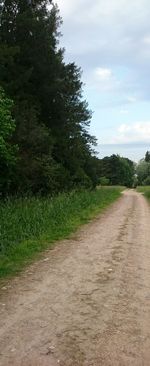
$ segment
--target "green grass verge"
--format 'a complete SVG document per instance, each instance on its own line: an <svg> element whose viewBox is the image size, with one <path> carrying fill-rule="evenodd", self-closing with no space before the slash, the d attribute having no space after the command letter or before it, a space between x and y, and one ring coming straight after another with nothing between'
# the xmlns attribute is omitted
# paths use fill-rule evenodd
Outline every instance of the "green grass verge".
<svg viewBox="0 0 150 366"><path fill-rule="evenodd" d="M150 200L150 186L139 186L138 188L137 186L137 191L143 193L146 197L147 198Z"/></svg>
<svg viewBox="0 0 150 366"><path fill-rule="evenodd" d="M116 187L114 188L101 188L94 191L89 191L73 192L66 194L60 194L59 196L52 198L38 198L10 200L1 203L0 210L0 277L4 277L16 274L25 266L30 263L41 252L47 248L50 248L58 240L68 238L70 234L76 231L79 226L87 222L94 217L120 196L121 192L121 187Z"/></svg>

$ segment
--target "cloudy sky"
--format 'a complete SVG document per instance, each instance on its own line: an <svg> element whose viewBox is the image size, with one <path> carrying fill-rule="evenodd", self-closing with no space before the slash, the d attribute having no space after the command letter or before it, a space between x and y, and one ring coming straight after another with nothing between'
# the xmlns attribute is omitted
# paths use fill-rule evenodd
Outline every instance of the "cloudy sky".
<svg viewBox="0 0 150 366"><path fill-rule="evenodd" d="M150 148L150 0L57 0L61 15L63 19L63 25L61 29L63 36L61 43L66 49L66 61L75 61L78 66L81 66L83 73L82 78L85 84L84 90L84 94L89 103L90 108L94 111L90 132L97 136L99 147L100 157L114 152L126 156L135 160L142 158L146 150Z"/></svg>

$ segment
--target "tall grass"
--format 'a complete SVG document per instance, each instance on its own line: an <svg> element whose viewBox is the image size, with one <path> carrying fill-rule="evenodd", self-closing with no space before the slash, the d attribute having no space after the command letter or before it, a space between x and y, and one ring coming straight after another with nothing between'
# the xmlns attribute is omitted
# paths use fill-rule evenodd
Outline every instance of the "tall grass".
<svg viewBox="0 0 150 366"><path fill-rule="evenodd" d="M142 193L149 199L150 199L150 186L139 186L137 189L138 191Z"/></svg>
<svg viewBox="0 0 150 366"><path fill-rule="evenodd" d="M1 203L0 210L0 276L4 276L15 273L21 269L24 264L28 263L32 260L36 253L40 252L46 248L50 247L56 240L66 238L79 227L82 223L86 223L90 219L120 196L121 188L103 188L92 191L73 192L66 194L60 194L59 196L52 198L37 198L17 199L7 200Z"/></svg>

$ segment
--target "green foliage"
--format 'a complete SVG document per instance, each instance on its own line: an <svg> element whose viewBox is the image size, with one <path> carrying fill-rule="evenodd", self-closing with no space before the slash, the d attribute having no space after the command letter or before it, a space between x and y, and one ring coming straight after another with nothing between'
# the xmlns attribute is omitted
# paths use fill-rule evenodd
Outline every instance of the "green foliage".
<svg viewBox="0 0 150 366"><path fill-rule="evenodd" d="M87 130L89 126L92 114L88 107L87 102L82 99L82 93L81 70L74 63L64 64L64 52L58 45L61 20L57 6L50 1L51 6L47 7L48 1L44 0L32 1L5 0L0 10L0 81L7 93L14 101L13 113L16 121L16 128L13 140L19 147L19 158L16 173L16 179L12 192L50 194L76 187L87 187L97 185L92 165L92 144L95 144L95 138L90 135Z"/></svg>
<svg viewBox="0 0 150 366"><path fill-rule="evenodd" d="M146 186L150 185L150 174L149 177L148 175L144 181L143 180L143 185Z"/></svg>
<svg viewBox="0 0 150 366"><path fill-rule="evenodd" d="M138 185L142 185L145 186L150 185L150 152L148 151L147 151L144 159L141 159L136 168L137 177L138 183Z"/></svg>
<svg viewBox="0 0 150 366"><path fill-rule="evenodd" d="M12 109L12 101L8 98L6 97L4 92L2 88L0 88L0 173L0 192L3 193L4 191L8 191L9 187L11 183L16 163L17 146L11 144L10 140L15 129L15 122L13 118L11 113Z"/></svg>
<svg viewBox="0 0 150 366"><path fill-rule="evenodd" d="M150 178L150 162L146 160L142 159L142 161L141 159L138 165L137 164L136 171L138 180L138 184L141 185L145 185L149 184Z"/></svg>
<svg viewBox="0 0 150 366"><path fill-rule="evenodd" d="M98 164L99 164L99 169L98 167L99 175L100 179L104 177L109 180L110 185L121 185L129 187L132 187L134 179L134 175L135 171L134 163L130 160L126 158L121 157L118 155L112 155L112 156L101 159Z"/></svg>
<svg viewBox="0 0 150 366"><path fill-rule="evenodd" d="M101 178L105 177L111 185L125 185L129 187L133 185L134 165L130 160L114 155L100 160L94 155L95 138L88 133L92 114L87 103L82 96L81 70L73 63L64 63L64 50L59 47L59 28L62 22L57 5L54 5L53 1L41 0L34 1L20 0L4 0L0 9L0 82L6 92L14 102L13 111L16 127L10 142L12 147L15 143L19 148L19 156L13 181L9 184L3 184L4 194L8 193L7 185L10 185L10 194L37 194L46 195L79 188L95 188Z"/></svg>
<svg viewBox="0 0 150 366"><path fill-rule="evenodd" d="M64 51L59 48L59 28L61 20L57 6L52 4L48 8L48 1L44 0L32 1L5 0L0 10L1 25L0 30L0 81L7 93L14 101L13 113L16 123L16 128L13 140L19 147L19 157L16 174L16 181L12 192L18 192L23 193L27 192L47 194L77 187L95 186L97 181L92 164L92 151L91 146L95 144L95 138L88 133L88 129L92 115L87 103L82 97L81 70L74 63L64 64Z"/></svg>
<svg viewBox="0 0 150 366"><path fill-rule="evenodd" d="M109 180L108 178L104 177L100 177L99 181L100 185L104 186L108 186L110 181Z"/></svg>
<svg viewBox="0 0 150 366"><path fill-rule="evenodd" d="M150 163L150 151L147 151L145 155L145 161Z"/></svg>
<svg viewBox="0 0 150 366"><path fill-rule="evenodd" d="M147 188L147 192L146 190L145 195L150 201L150 185L148 190Z"/></svg>
<svg viewBox="0 0 150 366"><path fill-rule="evenodd" d="M6 200L0 207L0 218L1 234L0 241L1 245L0 266L0 277L14 273L22 269L23 264L27 264L35 255L37 253L51 246L53 242L59 239L65 238L73 232L82 224L87 222L121 195L121 188L102 188L90 191L86 190L77 192L73 190L71 193L61 194L56 197L38 198L33 198Z"/></svg>
<svg viewBox="0 0 150 366"><path fill-rule="evenodd" d="M147 186L138 186L137 191L143 193L147 199L148 198L150 201L150 184Z"/></svg>

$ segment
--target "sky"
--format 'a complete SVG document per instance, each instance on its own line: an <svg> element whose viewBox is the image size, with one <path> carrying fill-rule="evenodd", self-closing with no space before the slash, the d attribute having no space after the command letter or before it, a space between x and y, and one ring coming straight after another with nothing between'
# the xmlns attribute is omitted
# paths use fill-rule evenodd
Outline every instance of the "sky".
<svg viewBox="0 0 150 366"><path fill-rule="evenodd" d="M66 49L65 58L67 62L74 62L83 69L82 80L84 83L84 96L87 100L89 104L89 108L93 111L93 116L90 129L90 133L96 136L98 144L97 149L100 157L117 153L136 161L144 157L146 151L150 149L150 0L79 0L56 0L63 20L61 28L62 35L61 44Z"/></svg>

